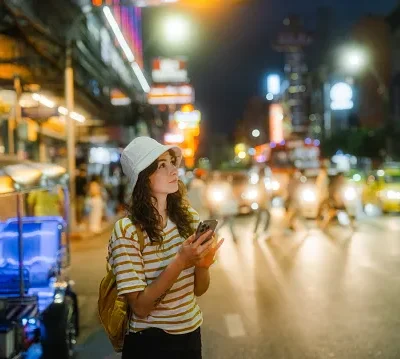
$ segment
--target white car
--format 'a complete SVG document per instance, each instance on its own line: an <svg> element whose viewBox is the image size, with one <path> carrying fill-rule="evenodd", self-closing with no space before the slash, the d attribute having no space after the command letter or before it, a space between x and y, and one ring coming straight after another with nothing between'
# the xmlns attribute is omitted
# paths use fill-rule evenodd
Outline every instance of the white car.
<svg viewBox="0 0 400 359"><path fill-rule="evenodd" d="M328 197L328 193L320 193L315 183L316 181L316 177L307 177L306 181L302 184L300 184L297 190L297 206L303 217L311 219L316 219L321 205ZM350 184L348 184L342 188L343 201L348 215L352 217L356 217L360 199L360 195L355 187Z"/></svg>

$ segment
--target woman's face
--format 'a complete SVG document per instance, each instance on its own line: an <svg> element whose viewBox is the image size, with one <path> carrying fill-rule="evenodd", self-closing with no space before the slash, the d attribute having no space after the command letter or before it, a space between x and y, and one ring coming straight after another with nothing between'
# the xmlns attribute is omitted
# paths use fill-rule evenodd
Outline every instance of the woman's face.
<svg viewBox="0 0 400 359"><path fill-rule="evenodd" d="M176 158L172 156L169 152L166 152L158 158L157 169L150 177L150 185L153 195L167 195L178 191L178 172L176 166Z"/></svg>

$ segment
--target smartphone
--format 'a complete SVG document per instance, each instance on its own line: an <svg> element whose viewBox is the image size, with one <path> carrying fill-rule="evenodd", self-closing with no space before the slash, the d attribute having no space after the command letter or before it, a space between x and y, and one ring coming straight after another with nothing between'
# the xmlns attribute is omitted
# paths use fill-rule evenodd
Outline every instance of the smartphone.
<svg viewBox="0 0 400 359"><path fill-rule="evenodd" d="M212 232L207 240L203 242L203 244L209 241L214 233L218 224L218 221L216 220L206 220L200 222L196 231L196 240L204 233L210 230L212 230Z"/></svg>

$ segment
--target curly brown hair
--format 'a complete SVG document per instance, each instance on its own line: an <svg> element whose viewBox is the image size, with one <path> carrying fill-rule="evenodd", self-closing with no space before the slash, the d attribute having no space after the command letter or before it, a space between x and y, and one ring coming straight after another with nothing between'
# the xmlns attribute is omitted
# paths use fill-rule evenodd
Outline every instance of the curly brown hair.
<svg viewBox="0 0 400 359"><path fill-rule="evenodd" d="M150 176L158 169L158 160L157 160L139 174L137 182L135 186L131 197L131 201L128 207L129 217L134 225L140 225L142 229L146 231L152 243L156 242L162 245L163 237L162 218L154 204L157 200L152 194L150 186ZM195 232L190 225L193 219L189 209L190 205L186 198L186 188L182 181L178 182L178 191L167 196L167 214L171 221L176 224L179 233L183 238L187 238ZM174 160L176 160L174 152L170 149L169 153Z"/></svg>

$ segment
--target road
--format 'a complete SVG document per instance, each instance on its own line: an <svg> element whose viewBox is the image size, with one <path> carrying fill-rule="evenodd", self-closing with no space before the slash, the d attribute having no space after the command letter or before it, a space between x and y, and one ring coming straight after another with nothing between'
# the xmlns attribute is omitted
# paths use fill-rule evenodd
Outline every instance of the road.
<svg viewBox="0 0 400 359"><path fill-rule="evenodd" d="M204 315L203 336L203 357L207 359L271 358L278 359L339 358L358 359L371 358L400 359L400 308L398 304L400 295L400 217L393 216L362 219L353 234L348 228L331 227L328 235L311 226L292 233L283 231L277 216L269 236L260 236L255 241L251 233L254 217L239 217L236 223L238 245L232 242L228 233L221 230L226 239L217 262L212 268L212 284L207 294L198 299ZM97 292L99 281L104 274L105 257L108 234L85 242L74 243L72 273L81 300L82 334L80 340L78 359L117 358L99 326L96 313Z"/></svg>

